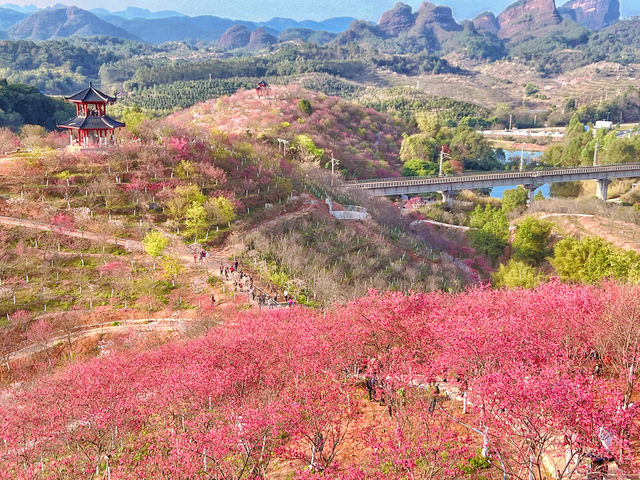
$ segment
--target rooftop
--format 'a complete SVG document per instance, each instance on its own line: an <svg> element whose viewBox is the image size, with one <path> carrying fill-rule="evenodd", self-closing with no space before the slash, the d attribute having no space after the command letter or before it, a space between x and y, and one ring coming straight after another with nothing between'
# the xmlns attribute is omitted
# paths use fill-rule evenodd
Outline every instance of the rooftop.
<svg viewBox="0 0 640 480"><path fill-rule="evenodd" d="M94 88L91 82L88 88L68 97L65 97L65 100L72 102L81 103L112 103L116 101L116 98L108 95Z"/></svg>

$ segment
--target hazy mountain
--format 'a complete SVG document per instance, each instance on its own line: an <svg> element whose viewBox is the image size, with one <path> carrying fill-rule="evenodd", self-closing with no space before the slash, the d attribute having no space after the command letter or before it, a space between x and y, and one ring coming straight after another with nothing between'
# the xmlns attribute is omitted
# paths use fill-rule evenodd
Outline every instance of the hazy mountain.
<svg viewBox="0 0 640 480"><path fill-rule="evenodd" d="M171 10L167 10L152 12L150 10L136 7L129 6L125 10L119 11L111 12L103 8L92 9L91 12L99 15L113 15L130 19L139 18L149 19L160 18L179 17L184 15L179 12Z"/></svg>
<svg viewBox="0 0 640 480"><path fill-rule="evenodd" d="M13 10L19 12L29 14L37 12L40 9L34 5L28 5L22 6L10 3L0 5L0 7Z"/></svg>
<svg viewBox="0 0 640 480"><path fill-rule="evenodd" d="M73 36L80 36L85 37L102 35L127 39L137 39L132 34L99 18L91 12L75 7L53 8L41 10L29 16L16 25L10 28L8 32L10 39L18 39L45 40L53 38L61 38Z"/></svg>
<svg viewBox="0 0 640 480"><path fill-rule="evenodd" d="M331 32L314 30L305 28L289 28L279 33L278 40L282 42L298 40L314 43L322 45L330 42L338 35Z"/></svg>
<svg viewBox="0 0 640 480"><path fill-rule="evenodd" d="M251 32L245 25L237 24L225 31L218 41L218 45L222 48L227 49L233 49L246 47L250 43Z"/></svg>
<svg viewBox="0 0 640 480"><path fill-rule="evenodd" d="M264 22L256 22L256 25L271 28L279 32L289 28L304 28L319 31L325 31L333 33L339 33L348 29L351 23L357 19L350 17L341 17L331 18L321 21L315 21L309 20L297 21L287 18L276 17Z"/></svg>
<svg viewBox="0 0 640 480"><path fill-rule="evenodd" d="M29 15L26 13L7 8L0 8L0 30L6 30L13 26L17 24Z"/></svg>

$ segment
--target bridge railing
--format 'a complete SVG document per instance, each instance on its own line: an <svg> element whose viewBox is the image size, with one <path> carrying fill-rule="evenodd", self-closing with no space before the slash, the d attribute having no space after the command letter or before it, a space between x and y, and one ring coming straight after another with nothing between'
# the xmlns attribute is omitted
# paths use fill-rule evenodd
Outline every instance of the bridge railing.
<svg viewBox="0 0 640 480"><path fill-rule="evenodd" d="M404 186L430 184L444 184L453 183L461 181L474 181L508 179L533 179L559 175L587 174L592 173L603 173L633 170L640 170L640 163L630 163L612 165L591 167L557 168L537 170L512 172L501 172L478 174L459 174L441 177L413 177L360 180L345 182L345 185L363 188L369 187Z"/></svg>

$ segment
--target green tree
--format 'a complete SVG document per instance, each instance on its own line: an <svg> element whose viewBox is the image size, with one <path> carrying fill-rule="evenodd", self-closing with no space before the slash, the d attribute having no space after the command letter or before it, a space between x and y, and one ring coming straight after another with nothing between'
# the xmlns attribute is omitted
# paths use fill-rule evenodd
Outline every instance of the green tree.
<svg viewBox="0 0 640 480"><path fill-rule="evenodd" d="M453 157L462 161L465 169L480 170L492 170L502 168L496 157L495 151L482 134L478 133L474 129L467 126L459 126L456 130L451 140L450 145Z"/></svg>
<svg viewBox="0 0 640 480"><path fill-rule="evenodd" d="M193 177L197 170L195 165L191 162L187 160L181 160L178 164L174 169L175 174L178 178L185 179Z"/></svg>
<svg viewBox="0 0 640 480"><path fill-rule="evenodd" d="M537 273L535 268L522 262L511 259L507 265L501 264L498 270L492 274L493 286L497 288L505 287L508 288L534 288L542 282L543 277Z"/></svg>
<svg viewBox="0 0 640 480"><path fill-rule="evenodd" d="M175 286L175 278L184 270L183 266L177 258L173 256L167 256L162 259L161 266L168 278L172 279L172 285Z"/></svg>
<svg viewBox="0 0 640 480"><path fill-rule="evenodd" d="M526 206L528 199L528 192L523 188L519 186L515 189L511 189L507 190L503 193L502 202L502 208L505 213L509 213L514 210L523 206Z"/></svg>
<svg viewBox="0 0 640 480"><path fill-rule="evenodd" d="M305 114L307 116L311 114L313 110L312 106L309 100L305 98L303 98L298 101L297 106L298 110Z"/></svg>
<svg viewBox="0 0 640 480"><path fill-rule="evenodd" d="M169 201L167 205L168 215L175 220L181 220L185 215L188 208L194 203L204 204L206 197L196 185L187 185L185 186L180 186L175 189L173 197Z"/></svg>
<svg viewBox="0 0 640 480"><path fill-rule="evenodd" d="M553 225L552 223L529 216L521 222L516 231L513 243L514 254L513 259L519 262L523 262L534 266L540 264L549 253L548 246L549 239Z"/></svg>
<svg viewBox="0 0 640 480"><path fill-rule="evenodd" d="M438 147L436 140L427 134L422 133L408 136L403 139L400 151L400 157L403 163L403 173L407 176L423 176L432 175L438 172L438 163L436 159Z"/></svg>
<svg viewBox="0 0 640 480"><path fill-rule="evenodd" d="M232 202L223 196L219 196L208 200L206 207L208 215L211 222L216 225L223 225L235 220L235 215L234 206Z"/></svg>
<svg viewBox="0 0 640 480"><path fill-rule="evenodd" d="M155 257L157 257L161 255L170 240L159 231L155 230L146 234L143 240L143 244L146 252Z"/></svg>
<svg viewBox="0 0 640 480"><path fill-rule="evenodd" d="M415 114L416 122L420 132L430 137L435 139L441 131L442 127L439 115L433 112L419 112Z"/></svg>
<svg viewBox="0 0 640 480"><path fill-rule="evenodd" d="M634 252L620 249L600 238L594 237L589 237L579 240L572 237L567 237L556 244L554 248L554 258L550 261L563 281L570 281L590 283L596 283L605 278L613 278L619 280L632 280L640 265L640 256Z"/></svg>
<svg viewBox="0 0 640 480"><path fill-rule="evenodd" d="M483 208L480 204L475 208L471 215L470 226L474 229L469 231L469 236L472 242L473 247L479 252L485 254L493 260L497 259L504 251L507 244L509 233L508 223L504 211L488 204Z"/></svg>
<svg viewBox="0 0 640 480"><path fill-rule="evenodd" d="M140 131L140 126L144 121L150 118L142 112L141 108L137 105L125 107L121 115L121 120L126 123L126 127L131 133L135 135L139 135Z"/></svg>
<svg viewBox="0 0 640 480"><path fill-rule="evenodd" d="M196 240L205 230L208 224L207 211L202 203L197 202L193 202L187 209L185 215L185 223L188 233L194 236Z"/></svg>
<svg viewBox="0 0 640 480"><path fill-rule="evenodd" d="M318 148L313 140L307 135L302 134L296 136L295 140L295 144L302 153L305 158L311 160L318 160L322 158L324 154L324 149Z"/></svg>

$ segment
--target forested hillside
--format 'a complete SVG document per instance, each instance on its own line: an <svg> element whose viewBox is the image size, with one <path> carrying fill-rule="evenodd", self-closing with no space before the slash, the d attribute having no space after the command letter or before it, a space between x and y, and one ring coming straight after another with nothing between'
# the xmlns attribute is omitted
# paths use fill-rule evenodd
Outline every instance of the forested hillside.
<svg viewBox="0 0 640 480"><path fill-rule="evenodd" d="M6 79L0 79L0 125L17 129L26 124L34 124L43 126L50 130L55 129L57 124L67 120L75 114L75 108L62 100L49 97L42 94L34 87L28 85L8 83Z"/></svg>

